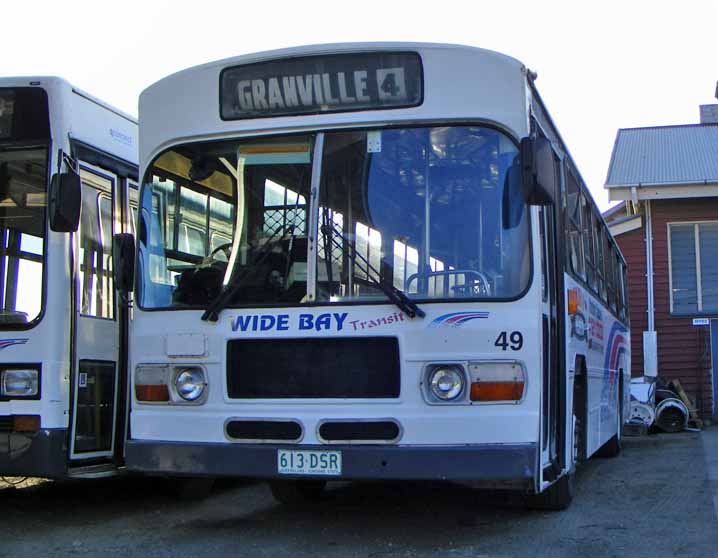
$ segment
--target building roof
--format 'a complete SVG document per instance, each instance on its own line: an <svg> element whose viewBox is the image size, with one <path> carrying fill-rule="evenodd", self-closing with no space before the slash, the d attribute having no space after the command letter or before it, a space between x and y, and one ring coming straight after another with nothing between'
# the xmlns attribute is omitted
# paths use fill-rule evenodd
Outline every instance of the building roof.
<svg viewBox="0 0 718 558"><path fill-rule="evenodd" d="M641 128L620 129L617 135L605 185L607 189L653 186L651 187L711 184L718 184L718 124L700 124Z"/></svg>

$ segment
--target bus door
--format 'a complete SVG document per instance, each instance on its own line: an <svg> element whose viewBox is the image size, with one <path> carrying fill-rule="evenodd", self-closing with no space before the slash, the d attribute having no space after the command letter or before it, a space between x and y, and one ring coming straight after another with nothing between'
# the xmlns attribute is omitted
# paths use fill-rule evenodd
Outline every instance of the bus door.
<svg viewBox="0 0 718 558"><path fill-rule="evenodd" d="M132 293L116 292L117 300L117 314L119 342L118 377L119 394L117 400L116 419L117 423L114 447L114 460L118 465L124 462L125 441L129 433L129 414L130 402L129 379L129 344L128 337L132 308ZM123 176L119 181L120 187L115 198L115 210L118 217L114 220L116 228L121 226L121 232L130 233L136 238L136 226L139 198L138 187L137 183Z"/></svg>
<svg viewBox="0 0 718 558"><path fill-rule="evenodd" d="M555 258L555 223L551 208L541 207L539 223L541 237L542 289L542 332L543 344L542 367L542 438L541 442L542 462L545 466L553 465L556 461L557 453L557 411L556 407L558 402L557 381L557 300Z"/></svg>
<svg viewBox="0 0 718 558"><path fill-rule="evenodd" d="M74 241L73 265L74 269L74 355L71 380L72 400L70 458L72 462L100 461L112 458L118 429L124 429L124 422L117 417L120 388L124 385L120 382L121 319L114 287L112 264L112 235L122 229L122 216L118 209L120 182L114 174L80 162L80 173L82 184L82 205L80 225Z"/></svg>
<svg viewBox="0 0 718 558"><path fill-rule="evenodd" d="M555 203L541 207L539 211L539 224L541 240L542 298L542 334L543 340L542 363L542 395L541 450L542 480L551 482L558 476L565 465L565 415L564 408L566 397L566 379L562 376L563 364L562 354L563 345L560 309L563 303L562 258L558 241L561 196L560 187L560 162L555 152L549 147L550 152L545 156L551 158L552 171L544 181L553 182L553 189L549 183L545 185L553 191Z"/></svg>

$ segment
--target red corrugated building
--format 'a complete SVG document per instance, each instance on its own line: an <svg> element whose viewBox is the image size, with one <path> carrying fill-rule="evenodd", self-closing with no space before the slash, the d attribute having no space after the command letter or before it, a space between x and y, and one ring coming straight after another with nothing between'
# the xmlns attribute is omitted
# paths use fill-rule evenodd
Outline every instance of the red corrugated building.
<svg viewBox="0 0 718 558"><path fill-rule="evenodd" d="M606 182L610 200L623 202L604 213L605 218L628 264L628 282L632 348L632 374L637 377L655 370L666 381L677 377L704 417L714 417L718 410L718 104L701 107L701 124L693 125L622 129L618 132Z"/></svg>

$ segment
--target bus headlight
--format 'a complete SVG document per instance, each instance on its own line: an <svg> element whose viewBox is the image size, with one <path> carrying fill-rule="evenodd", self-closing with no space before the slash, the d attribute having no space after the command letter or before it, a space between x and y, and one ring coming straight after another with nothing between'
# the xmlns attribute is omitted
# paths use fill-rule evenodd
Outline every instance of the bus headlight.
<svg viewBox="0 0 718 558"><path fill-rule="evenodd" d="M0 386L0 395L8 397L32 397L38 395L39 385L39 371L35 369L6 369L0 372L1 377Z"/></svg>
<svg viewBox="0 0 718 558"><path fill-rule="evenodd" d="M179 370L174 383L177 394L183 399L187 401L195 401L199 399L205 391L207 384L204 372L201 368L192 367L188 367Z"/></svg>
<svg viewBox="0 0 718 558"><path fill-rule="evenodd" d="M463 393L465 382L463 370L459 365L439 365L429 374L429 383L431 394L442 401L451 401L455 400Z"/></svg>

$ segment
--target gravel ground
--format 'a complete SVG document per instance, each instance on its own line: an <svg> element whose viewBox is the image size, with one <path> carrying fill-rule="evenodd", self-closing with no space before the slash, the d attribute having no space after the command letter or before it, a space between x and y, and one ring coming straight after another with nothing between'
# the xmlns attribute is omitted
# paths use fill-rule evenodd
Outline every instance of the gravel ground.
<svg viewBox="0 0 718 558"><path fill-rule="evenodd" d="M528 512L514 495L479 493L454 485L434 483L339 483L331 485L320 504L296 511L275 504L265 483L222 480L209 498L200 503L175 502L158 480L128 478L68 484L39 481L26 482L16 489L0 484L0 557L118 556L127 557L299 557L304 556L380 558L389 557L498 557L529 556L572 557L652 557L684 556L695 558L718 556L718 531L699 433L626 438L622 455L613 460L592 460L579 469L575 502L566 512Z"/></svg>

